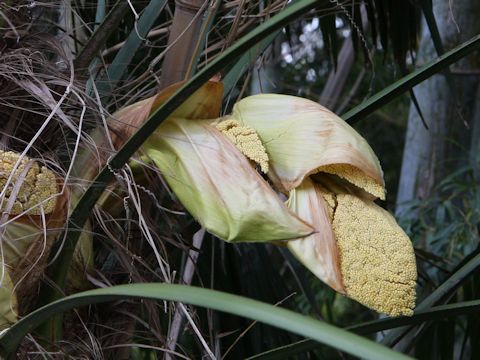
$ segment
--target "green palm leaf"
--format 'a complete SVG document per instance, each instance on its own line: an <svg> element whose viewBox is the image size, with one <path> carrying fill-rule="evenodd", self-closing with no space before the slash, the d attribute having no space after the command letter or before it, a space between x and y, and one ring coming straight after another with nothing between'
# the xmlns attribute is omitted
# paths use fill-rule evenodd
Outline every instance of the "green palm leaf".
<svg viewBox="0 0 480 360"><path fill-rule="evenodd" d="M480 300L476 300L459 303L437 306L428 310L418 311L412 317L386 318L363 323L345 328L359 334L371 334L377 332L400 327L406 325L414 325L424 323L428 321L442 320L448 317L452 317L480 312ZM247 360L279 360L313 350L321 346L316 342L308 339L289 344L251 357Z"/></svg>
<svg viewBox="0 0 480 360"><path fill-rule="evenodd" d="M480 47L480 35L478 35L465 42L433 61L425 65L408 75L400 79L360 104L346 113L342 115L343 119L350 123L355 123L394 99L406 91L447 67Z"/></svg>
<svg viewBox="0 0 480 360"><path fill-rule="evenodd" d="M13 356L16 349L23 337L49 318L69 309L81 306L128 298L140 298L183 302L245 317L271 325L318 341L353 355L375 360L392 359L390 360L411 359L407 356L396 352L386 347L337 327L296 313L292 311L247 298L213 290L182 285L170 284L145 283L139 284L120 285L108 288L97 289L79 293L51 303L31 313L9 328L0 338L0 355L4 357Z"/></svg>

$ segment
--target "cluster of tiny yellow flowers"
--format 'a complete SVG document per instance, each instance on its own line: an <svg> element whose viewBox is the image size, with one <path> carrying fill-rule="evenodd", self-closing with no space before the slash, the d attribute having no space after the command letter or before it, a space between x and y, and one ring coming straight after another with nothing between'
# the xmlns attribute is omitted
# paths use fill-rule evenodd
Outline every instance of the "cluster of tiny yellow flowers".
<svg viewBox="0 0 480 360"><path fill-rule="evenodd" d="M336 175L346 180L352 184L362 189L378 198L385 200L385 194L384 187L373 179L365 175L362 171L355 167L351 165L347 164L331 164L333 165L328 165L317 168L318 172L322 172L331 174Z"/></svg>
<svg viewBox="0 0 480 360"><path fill-rule="evenodd" d="M390 214L372 202L364 201L354 196L347 194L337 194L332 225L340 255L341 271L345 288L348 296L372 309L392 316L407 315L412 315L415 304L416 268L414 252L410 240Z"/></svg>
<svg viewBox="0 0 480 360"><path fill-rule="evenodd" d="M337 205L336 196L335 194L325 189L324 187L317 184L318 189L319 188L325 203L328 215L331 221L333 220L334 216L335 209Z"/></svg>
<svg viewBox="0 0 480 360"><path fill-rule="evenodd" d="M36 207L30 210L28 214L35 215L40 215L42 212L47 213L51 213L54 209L56 201L52 196L58 192L55 174L50 170L25 156L21 161L14 174L11 181L6 189L5 196L1 210L6 210L9 197L13 195L18 182L21 182L20 187L16 195L15 201L10 211L11 214L19 214L41 203L41 207ZM17 153L9 151L0 151L0 191L3 191L12 172L16 164L20 157Z"/></svg>
<svg viewBox="0 0 480 360"><path fill-rule="evenodd" d="M226 120L216 124L216 128L229 138L232 142L246 157L260 165L262 172L267 173L269 169L269 159L265 149L257 133L250 126L242 126L238 121L230 119L231 120Z"/></svg>

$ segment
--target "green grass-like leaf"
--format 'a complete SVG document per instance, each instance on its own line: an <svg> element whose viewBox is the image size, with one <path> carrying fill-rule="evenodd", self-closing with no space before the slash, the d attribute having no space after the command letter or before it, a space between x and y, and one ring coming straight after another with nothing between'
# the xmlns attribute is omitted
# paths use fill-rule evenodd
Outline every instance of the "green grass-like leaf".
<svg viewBox="0 0 480 360"><path fill-rule="evenodd" d="M408 75L400 79L341 116L344 120L350 123L354 123L362 119L368 115L391 101L401 94L435 74L439 72L448 66L480 47L480 34L465 42L433 61L425 65Z"/></svg>
<svg viewBox="0 0 480 360"><path fill-rule="evenodd" d="M345 329L360 334L371 334L377 332L400 327L406 325L411 325L420 324L429 321L441 320L450 317L480 312L480 300L469 301L453 304L438 306L427 310L419 311L411 317L387 318L372 321L348 327ZM278 360L283 359L309 351L316 349L321 345L314 341L307 339L283 346L251 357L247 360Z"/></svg>
<svg viewBox="0 0 480 360"><path fill-rule="evenodd" d="M115 286L108 288L97 289L79 293L51 303L31 313L15 324L0 337L0 355L4 357L13 356L20 341L30 332L47 319L62 312L73 308L97 303L129 298L140 298L183 302L249 318L310 338L356 356L374 360L392 359L391 360L409 359L411 358L360 336L334 326L303 315L298 314L292 311L247 298L213 290L189 286L172 284L144 283Z"/></svg>
<svg viewBox="0 0 480 360"><path fill-rule="evenodd" d="M102 96L111 91L113 86L116 86L117 82L121 80L127 68L130 64L135 54L141 45L166 3L166 0L151 0L139 18L137 27L131 31L124 44L108 68L106 76L100 81L98 83L97 87L101 96Z"/></svg>
<svg viewBox="0 0 480 360"><path fill-rule="evenodd" d="M129 8L128 3L122 0L118 0L100 25L96 29L93 35L91 36L74 61L75 68L83 72L87 70L89 65L97 55L101 48L105 45L106 41L113 31L117 29L119 23L123 19Z"/></svg>
<svg viewBox="0 0 480 360"><path fill-rule="evenodd" d="M404 327L410 325L410 326L424 323L428 321L436 320L448 317L467 314L480 311L480 301L478 300L446 305L432 307L441 300L452 295L452 293L480 267L480 255L476 255L469 260L462 266L448 279L419 304L416 309L415 314L409 318L404 317L400 318L387 319L383 319L356 325L346 328L349 330L362 334L367 334L390 329L394 329L383 339L383 343L390 346L393 343L408 330ZM280 348L271 350L253 357L251 359L266 360L281 359L290 356L308 351L313 350L320 345L310 340L303 340Z"/></svg>
<svg viewBox="0 0 480 360"><path fill-rule="evenodd" d="M228 95L235 86L243 74L251 67L252 67L258 57L275 39L280 33L280 31L276 31L267 37L250 49L243 54L233 66L229 69L227 73L223 76L222 81L224 85L224 95Z"/></svg>
<svg viewBox="0 0 480 360"><path fill-rule="evenodd" d="M429 309L440 301L450 296L480 267L480 253L468 261L456 271L434 291L417 306L417 311L423 311ZM391 331L381 342L385 344L390 345L396 342L398 338L405 334L406 328L402 328Z"/></svg>

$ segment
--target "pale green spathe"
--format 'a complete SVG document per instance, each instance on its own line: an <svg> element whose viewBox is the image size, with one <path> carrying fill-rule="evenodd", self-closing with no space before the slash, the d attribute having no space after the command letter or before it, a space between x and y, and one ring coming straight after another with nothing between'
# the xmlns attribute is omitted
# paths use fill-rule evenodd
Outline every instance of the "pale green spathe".
<svg viewBox="0 0 480 360"><path fill-rule="evenodd" d="M339 263L339 257L337 245L329 219L328 208L317 184L307 177L298 187L291 191L287 204L297 214L303 219L311 224L315 227L315 232L309 236L295 240L287 242L287 247L303 265L324 282L340 293L345 293Z"/></svg>
<svg viewBox="0 0 480 360"><path fill-rule="evenodd" d="M330 165L347 164L361 171L374 182L382 188L384 184L382 171L378 159L369 145L353 128L335 114L313 101L293 96L273 94L262 94L244 98L235 105L231 117L244 125L250 126L257 132L265 147L270 160L270 170L268 175L277 188L287 193L299 185L305 177L317 172L320 167Z"/></svg>
<svg viewBox="0 0 480 360"><path fill-rule="evenodd" d="M13 285L9 275L6 267L2 264L2 269L0 269L0 280L3 274L3 279L0 284L0 331L8 327L17 321L17 299L15 294L13 290Z"/></svg>
<svg viewBox="0 0 480 360"><path fill-rule="evenodd" d="M229 242L265 242L291 239L305 236L312 233L313 229L286 207L277 195L255 170L246 158L229 140L207 121L172 118L159 127L146 143L143 149L151 157L182 204L208 231Z"/></svg>

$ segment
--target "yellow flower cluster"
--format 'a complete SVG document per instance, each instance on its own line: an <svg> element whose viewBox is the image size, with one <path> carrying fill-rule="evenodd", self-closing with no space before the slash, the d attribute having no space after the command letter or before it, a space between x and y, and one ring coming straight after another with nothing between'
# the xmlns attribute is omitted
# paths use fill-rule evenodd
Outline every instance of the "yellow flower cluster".
<svg viewBox="0 0 480 360"><path fill-rule="evenodd" d="M322 188L322 192L328 207L334 233L340 256L340 265L344 286L347 292L348 296L368 307L391 316L412 315L415 304L415 290L417 273L416 269L414 252L409 239L390 214L372 202L363 200L350 194L333 194Z"/></svg>
<svg viewBox="0 0 480 360"><path fill-rule="evenodd" d="M241 126L237 120L226 120L217 124L216 128L224 134L246 157L260 165L260 167L263 173L267 173L269 169L269 159L265 149L257 133L250 126Z"/></svg>
<svg viewBox="0 0 480 360"><path fill-rule="evenodd" d="M29 215L39 215L43 212L48 214L54 210L56 200L52 196L58 192L56 178L55 174L50 170L25 156L21 159L12 179L6 190L6 195L1 210L5 210L8 205L8 198L15 195L15 200L11 209L10 213L14 215L19 214L41 203L41 206L38 206L29 211ZM19 154L11 151L0 151L0 190L3 190L7 184L7 181L19 159ZM17 192L16 186L20 186Z"/></svg>
<svg viewBox="0 0 480 360"><path fill-rule="evenodd" d="M390 214L374 203L376 198L385 199L383 173L378 159L369 145L356 131L337 115L312 101L296 97L276 94L262 94L244 98L234 105L231 115L220 118L214 118L219 111L223 89L220 85L215 95L208 92L217 85L213 82L201 90L195 100L187 100L171 119L158 128L146 147L148 154L166 176L167 182L188 211L211 233L229 242L285 242L289 250L316 276L335 290L377 311L394 316L412 314L415 303L416 267L413 247L408 237ZM162 102L170 94L166 92L158 96ZM145 112L141 104L130 110ZM259 175L257 168L267 176ZM288 202L282 202L288 194Z"/></svg>
<svg viewBox="0 0 480 360"><path fill-rule="evenodd" d="M323 166L318 169L318 172L322 172L331 174L336 175L346 180L352 184L360 188L374 196L383 200L385 199L385 193L383 185L378 183L372 178L365 175L362 171L355 167L351 165L347 164L334 164L330 165Z"/></svg>

